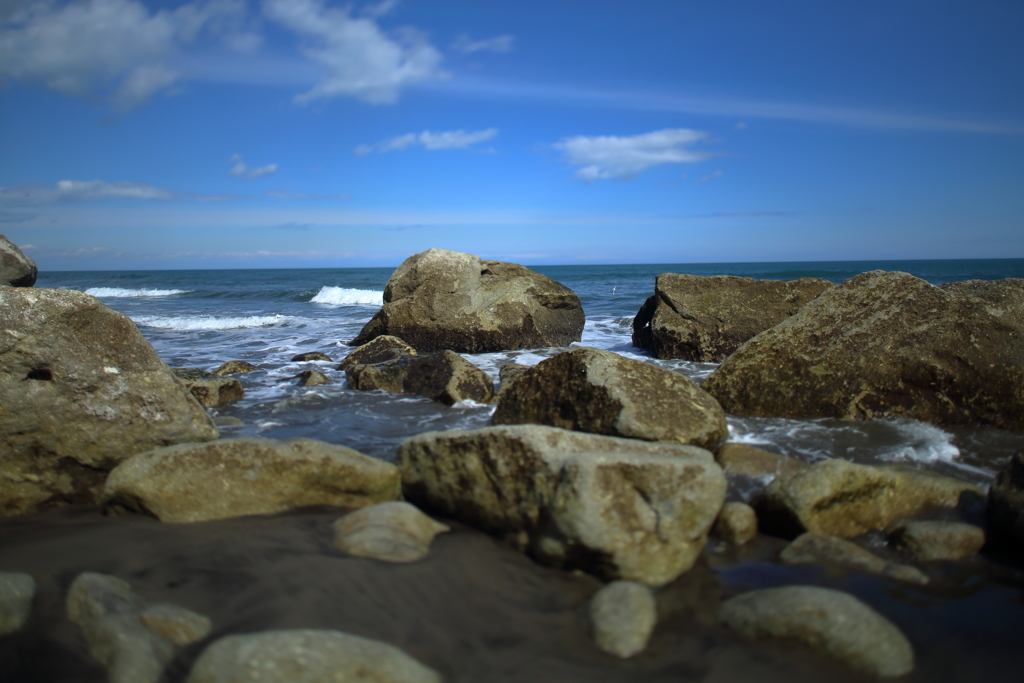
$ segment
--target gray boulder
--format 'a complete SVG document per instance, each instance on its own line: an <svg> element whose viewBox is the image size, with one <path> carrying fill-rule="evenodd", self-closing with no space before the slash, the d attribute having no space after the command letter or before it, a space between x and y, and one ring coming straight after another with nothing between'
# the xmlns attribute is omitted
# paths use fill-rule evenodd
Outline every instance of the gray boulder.
<svg viewBox="0 0 1024 683"><path fill-rule="evenodd" d="M523 372L501 396L493 417L493 424L542 424L571 430L654 441L678 442L712 449L728 435L724 412L715 400L685 376L607 351L591 348L580 348L558 354Z"/></svg>
<svg viewBox="0 0 1024 683"><path fill-rule="evenodd" d="M632 340L634 346L650 350L654 357L663 359L678 358L701 362L721 362L749 339L793 315L802 306L832 285L829 281L816 278L802 278L790 281L764 280L726 275L708 276L666 273L657 276L654 295L645 302L634 319Z"/></svg>
<svg viewBox="0 0 1024 683"><path fill-rule="evenodd" d="M994 314L995 305L983 298L952 293L906 273L876 271L861 274L829 289L781 323L753 338L726 360L702 385L731 414L750 416L861 419L905 417L943 425L964 424L989 425L1013 431L1024 430L1024 320L1015 312L1021 305L1009 303ZM1024 281L1009 281L1001 289L1010 302L1024 296Z"/></svg>
<svg viewBox="0 0 1024 683"><path fill-rule="evenodd" d="M35 284L37 278L38 270L34 261L23 253L18 247L2 234L0 234L0 286L31 287Z"/></svg>
<svg viewBox="0 0 1024 683"><path fill-rule="evenodd" d="M31 575L22 573L0 572L0 636L8 634L20 629L28 619L31 613L36 587L35 581Z"/></svg>
<svg viewBox="0 0 1024 683"><path fill-rule="evenodd" d="M335 547L350 554L391 562L413 562L425 557L435 536L450 530L448 526L435 521L407 502L390 501L353 511L333 523Z"/></svg>
<svg viewBox="0 0 1024 683"><path fill-rule="evenodd" d="M657 605L652 591L645 585L631 581L614 581L600 589L591 600L589 606L589 615L595 642L601 650L620 658L629 658L643 651L646 647L657 621Z"/></svg>
<svg viewBox="0 0 1024 683"><path fill-rule="evenodd" d="M753 591L736 596L723 603L719 611L719 618L731 628L752 639L768 638L800 643L812 649L834 657L854 668L876 676L893 677L909 673L914 667L913 649L903 633L887 619L851 595L830 589L808 586L789 586Z"/></svg>
<svg viewBox="0 0 1024 683"><path fill-rule="evenodd" d="M528 348L563 346L580 340L585 318L579 298L568 288L518 264L483 260L473 255L438 249L431 249L409 257L394 271L385 288L383 307L364 327L350 345L364 344L381 335L396 335L421 352L448 350L466 353L479 353Z"/></svg>
<svg viewBox="0 0 1024 683"><path fill-rule="evenodd" d="M849 569L906 582L918 584L928 583L928 577L915 567L887 561L864 548L849 541L835 537L808 532L800 536L787 546L780 554L780 559L787 564L834 564Z"/></svg>
<svg viewBox="0 0 1024 683"><path fill-rule="evenodd" d="M960 522L921 520L910 520L902 523L890 532L889 541L891 546L918 561L945 560L956 560L976 554L983 548L986 539L984 530L974 525Z"/></svg>
<svg viewBox="0 0 1024 683"><path fill-rule="evenodd" d="M211 419L166 366L130 319L109 309L93 297L73 290L1 287L0 292L0 472L0 517L31 513L41 506L65 503L96 504L107 470L134 454L174 443L207 441L219 435Z"/></svg>
<svg viewBox="0 0 1024 683"><path fill-rule="evenodd" d="M1024 451L1018 451L997 475L989 489L987 510L989 524L996 543L1002 546L1012 554L1024 557Z"/></svg>
<svg viewBox="0 0 1024 683"><path fill-rule="evenodd" d="M656 586L670 582L692 566L705 544L707 534L724 501L726 482L710 453L696 447L608 437L533 425L423 433L401 443L396 461L401 470L404 496L419 506L504 537L541 562L558 567L577 568L609 578L625 578Z"/></svg>
<svg viewBox="0 0 1024 683"><path fill-rule="evenodd" d="M254 438L235 438L200 444L181 444L136 455L115 468L107 479L102 501L106 507L146 513L166 522L191 522L259 514L270 514L293 508L315 505L360 507L401 497L399 472L394 465L359 453L346 447L300 438L283 441Z"/></svg>
<svg viewBox="0 0 1024 683"><path fill-rule="evenodd" d="M190 392L202 406L209 408L218 407L242 399L244 395L244 390L239 380L219 374L207 372L199 368L175 368L171 370L177 378L183 382Z"/></svg>
<svg viewBox="0 0 1024 683"><path fill-rule="evenodd" d="M401 355L390 360L372 364L353 364L346 367L346 376L350 387L359 391L383 390L393 393L409 393L419 395L449 405L464 400L471 400L481 403L489 402L494 395L493 383L486 373L456 353L448 351L438 353Z"/></svg>
<svg viewBox="0 0 1024 683"><path fill-rule="evenodd" d="M305 353L299 354L291 358L291 362L300 362L323 361L330 362L332 359L327 355L321 352L309 352Z"/></svg>

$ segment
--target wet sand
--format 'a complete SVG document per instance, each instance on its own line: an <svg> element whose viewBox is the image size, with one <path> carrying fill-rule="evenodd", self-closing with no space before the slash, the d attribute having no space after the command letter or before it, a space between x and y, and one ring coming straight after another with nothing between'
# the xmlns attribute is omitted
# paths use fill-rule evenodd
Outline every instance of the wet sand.
<svg viewBox="0 0 1024 683"><path fill-rule="evenodd" d="M138 516L106 518L93 508L67 508L0 522L0 571L28 572L39 584L32 617L23 630L0 639L0 679L6 683L103 682L107 672L92 660L77 627L66 618L64 597L75 576L82 571L109 573L126 580L146 601L175 603L211 617L215 627L207 639L180 650L164 676L165 683L182 682L196 658L211 641L228 634L292 628L334 629L392 643L439 672L446 682L616 682L797 683L828 680L840 683L874 680L793 645L746 642L714 621L719 601L747 589L797 583L822 585L849 591L880 611L903 630L915 648L917 669L901 681L978 681L1016 683L1024 678L1024 572L983 557L964 563L926 565L928 572L941 575L934 587L918 588L856 574L780 565L776 558L785 541L764 536L739 549L712 543L697 567L657 592L661 618L647 650L629 661L601 653L590 640L584 616L587 602L601 584L594 577L544 568L489 536L447 519L454 531L437 537L428 558L412 564L392 564L349 556L333 547L330 525L344 511L327 508L306 509L279 515L176 525Z"/></svg>

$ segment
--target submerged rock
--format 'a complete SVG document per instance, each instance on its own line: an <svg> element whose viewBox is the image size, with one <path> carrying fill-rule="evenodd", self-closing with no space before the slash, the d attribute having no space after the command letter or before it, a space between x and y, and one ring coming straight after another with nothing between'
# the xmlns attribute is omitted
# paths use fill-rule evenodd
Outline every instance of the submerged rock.
<svg viewBox="0 0 1024 683"><path fill-rule="evenodd" d="M299 354L291 358L291 362L300 362L323 361L329 362L333 360L327 355L321 352L309 352L305 353Z"/></svg>
<svg viewBox="0 0 1024 683"><path fill-rule="evenodd" d="M31 575L23 573L0 572L0 636L15 632L23 626L30 616L36 589L35 581Z"/></svg>
<svg viewBox="0 0 1024 683"><path fill-rule="evenodd" d="M985 544L985 534L982 529L971 524L959 522L912 520L901 523L889 535L889 541L892 546L917 561L946 560L955 560L977 554Z"/></svg>
<svg viewBox="0 0 1024 683"><path fill-rule="evenodd" d="M758 529L756 513L752 507L742 502L728 502L723 506L715 525L715 532L718 537L727 542L741 545L752 539L757 535Z"/></svg>
<svg viewBox="0 0 1024 683"><path fill-rule="evenodd" d="M34 261L23 253L18 247L2 234L0 234L0 286L8 285L15 287L33 287L36 281L38 270Z"/></svg>
<svg viewBox="0 0 1024 683"><path fill-rule="evenodd" d="M316 370L307 370L293 377L293 379L299 379L299 384L303 386L315 386L325 384L330 384L331 380L324 374Z"/></svg>
<svg viewBox="0 0 1024 683"><path fill-rule="evenodd" d="M657 605L652 591L645 585L631 581L614 581L600 589L590 601L589 614L595 641L601 650L620 658L629 658L643 651L646 647L657 621Z"/></svg>
<svg viewBox="0 0 1024 683"><path fill-rule="evenodd" d="M209 634L212 628L211 619L179 606L161 603L148 606L139 613L139 617L143 624L152 632L164 638L177 646L185 646L201 640Z"/></svg>
<svg viewBox="0 0 1024 683"><path fill-rule="evenodd" d="M258 368L254 365L246 361L236 360L232 360L224 363L220 366L212 371L213 375L221 376L231 374L245 374L256 371Z"/></svg>
<svg viewBox="0 0 1024 683"><path fill-rule="evenodd" d="M580 340L585 318L579 298L568 288L518 264L483 260L473 255L438 249L432 249L410 256L394 271L385 288L383 307L364 327L350 345L364 344L381 335L396 335L421 352L449 350L464 353L481 353L528 348L563 346Z"/></svg>
<svg viewBox="0 0 1024 683"><path fill-rule="evenodd" d="M1024 451L1018 451L997 475L990 488L988 496L988 519L996 543L1001 545L1013 555L1024 557Z"/></svg>
<svg viewBox="0 0 1024 683"><path fill-rule="evenodd" d="M435 521L407 502L394 501L382 503L351 512L334 523L334 543L337 548L350 554L391 562L413 562L425 557L435 536L450 530L448 526Z"/></svg>
<svg viewBox="0 0 1024 683"><path fill-rule="evenodd" d="M887 561L856 544L833 536L829 536L808 532L800 536L782 551L779 559L788 564L802 564L806 563L825 564L835 564L846 568L897 580L918 584L928 583L928 577L915 567Z"/></svg>
<svg viewBox="0 0 1024 683"><path fill-rule="evenodd" d="M654 357L662 359L680 358L693 361L719 363L749 339L781 322L833 284L829 281L816 278L802 278L790 281L764 280L726 275L710 276L664 273L656 277L655 294L646 301L634 319L632 341L634 346L650 350Z"/></svg>
<svg viewBox="0 0 1024 683"><path fill-rule="evenodd" d="M381 335L353 350L341 363L337 369L345 372L350 366L359 365L375 364L408 355L416 355L416 350L401 339L390 335Z"/></svg>
<svg viewBox="0 0 1024 683"><path fill-rule="evenodd" d="M383 390L393 393L409 393L419 395L449 405L465 400L471 400L481 403L489 402L493 396L493 383L486 373L456 353L448 351L437 353L418 355L401 355L393 359L373 364L358 364L348 365L345 372L350 387L359 391Z"/></svg>
<svg viewBox="0 0 1024 683"><path fill-rule="evenodd" d="M203 407L210 408L218 407L242 399L244 395L244 390L240 382L236 379L205 371L200 368L175 368L171 370L177 378L183 382L190 392Z"/></svg>

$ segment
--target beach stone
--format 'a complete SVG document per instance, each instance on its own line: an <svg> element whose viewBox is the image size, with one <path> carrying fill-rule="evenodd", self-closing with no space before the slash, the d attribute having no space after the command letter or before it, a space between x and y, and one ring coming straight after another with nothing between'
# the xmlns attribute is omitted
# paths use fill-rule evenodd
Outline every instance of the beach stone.
<svg viewBox="0 0 1024 683"><path fill-rule="evenodd" d="M751 506L741 502L727 502L720 512L715 525L715 533L723 540L737 545L741 545L752 539L757 535L758 529L756 513Z"/></svg>
<svg viewBox="0 0 1024 683"><path fill-rule="evenodd" d="M325 375L319 371L315 370L305 370L294 377L299 380L299 384L305 386L315 386L325 384L330 384L331 380Z"/></svg>
<svg viewBox="0 0 1024 683"><path fill-rule="evenodd" d="M762 530L791 538L808 531L830 536L850 538L875 529L886 529L902 518L911 516L932 507L956 507L964 493L980 497L985 493L978 486L925 471L877 467L856 464L840 459L830 459L817 462L808 467L778 476L754 501Z"/></svg>
<svg viewBox="0 0 1024 683"><path fill-rule="evenodd" d="M637 582L620 580L612 582L601 588L590 601L589 614L595 641L601 650L620 658L629 658L643 651L646 647L657 621L657 607L654 595L648 587Z"/></svg>
<svg viewBox="0 0 1024 683"><path fill-rule="evenodd" d="M209 634L212 628L212 623L209 618L177 605L159 603L144 608L139 614L140 620L150 631L164 638L177 646L185 646L203 639Z"/></svg>
<svg viewBox="0 0 1024 683"><path fill-rule="evenodd" d="M708 532L724 502L726 479L708 451L691 446L616 438L535 425L492 427L468 431L427 432L408 439L399 446L396 462L401 470L404 495L420 507L502 536L543 564L587 571L609 579L631 579L656 587L672 581L692 566L704 546Z"/></svg>
<svg viewBox="0 0 1024 683"><path fill-rule="evenodd" d="M238 360L232 360L224 363L217 368L213 370L211 374L221 376L231 374L245 374L258 370L256 366L246 361Z"/></svg>
<svg viewBox="0 0 1024 683"><path fill-rule="evenodd" d="M449 405L465 400L471 400L481 403L489 402L494 394L493 383L485 372L458 354L450 351L444 351L439 353L404 355L379 363L348 365L345 371L349 386L360 391L383 390L393 393L409 393L419 395Z"/></svg>
<svg viewBox="0 0 1024 683"><path fill-rule="evenodd" d="M38 269L34 261L23 253L20 248L0 233L0 286L8 285L15 287L31 287L35 284L38 273Z"/></svg>
<svg viewBox="0 0 1024 683"><path fill-rule="evenodd" d="M297 629L228 636L220 639L205 649L193 666L186 683L376 683L441 683L440 676L397 648L384 643L336 631Z"/></svg>
<svg viewBox="0 0 1024 683"><path fill-rule="evenodd" d="M0 572L0 636L15 632L23 626L30 616L36 589L35 581L31 575L23 573Z"/></svg>
<svg viewBox="0 0 1024 683"><path fill-rule="evenodd" d="M753 591L736 596L724 602L719 611L719 618L731 628L751 639L771 638L800 643L812 649L839 659L854 668L876 676L893 677L909 673L914 667L913 648L903 633L887 619L851 595L831 589L809 586L788 586Z"/></svg>
<svg viewBox="0 0 1024 683"><path fill-rule="evenodd" d="M919 520L911 520L902 523L889 533L889 541L892 546L918 561L945 560L955 560L977 554L985 544L985 535L984 530L974 525L960 522Z"/></svg>
<svg viewBox="0 0 1024 683"><path fill-rule="evenodd" d="M992 482L988 495L987 515L990 528L995 541L1012 554L1024 557L1024 450L1017 452L1000 471Z"/></svg>
<svg viewBox="0 0 1024 683"><path fill-rule="evenodd" d="M106 307L97 298L72 290L0 287L0 472L0 517L28 514L42 507L63 504L96 504L108 470L135 453L175 443L208 441L219 436L213 421L176 378L130 319Z"/></svg>
<svg viewBox="0 0 1024 683"><path fill-rule="evenodd" d="M281 441L257 438L234 438L199 444L181 444L136 455L115 468L108 477L102 500L103 506L150 514L165 522L191 522L259 514L270 514L293 508L315 505L359 507L399 498L401 494L399 472L394 465L341 446L303 438Z"/></svg>
<svg viewBox="0 0 1024 683"><path fill-rule="evenodd" d="M734 475L749 477L773 477L786 473L806 468L808 464L790 457L770 452L747 444L726 442L722 444L715 452L715 458L727 476Z"/></svg>
<svg viewBox="0 0 1024 683"><path fill-rule="evenodd" d="M884 418L911 418L942 425L989 425L1012 431L1024 431L1024 323L1009 304L1000 315L992 313L996 306L982 298L952 293L906 273L875 271L857 275L823 292L788 319L753 338L720 365L701 385L731 414L742 416L861 419ZM1024 295L1024 280L1002 285L1012 300Z"/></svg>
<svg viewBox="0 0 1024 683"><path fill-rule="evenodd" d="M780 559L787 564L834 564L857 571L916 584L925 584L929 582L928 577L915 567L887 561L855 543L835 537L808 532L795 539L780 554Z"/></svg>
<svg viewBox="0 0 1024 683"><path fill-rule="evenodd" d="M299 354L291 358L291 362L300 362L323 361L329 362L333 360L328 355L321 352L309 352L305 353Z"/></svg>
<svg viewBox="0 0 1024 683"><path fill-rule="evenodd" d="M712 397L683 375L601 349L580 348L558 354L523 372L506 392L502 393L492 420L494 424L542 424L571 430L654 441L677 442L712 449L729 435L723 410Z"/></svg>
<svg viewBox="0 0 1024 683"><path fill-rule="evenodd" d="M406 355L416 355L416 350L400 338L390 335L381 335L353 350L341 363L337 369L344 372L349 366L358 365L376 364Z"/></svg>
<svg viewBox="0 0 1024 683"><path fill-rule="evenodd" d="M421 352L449 350L462 353L485 353L526 348L566 346L581 339L585 316L578 296L566 287L519 264L483 260L473 255L439 249L431 249L409 257L393 273L385 286L383 307L364 327L350 345L364 344L381 335L396 335Z"/></svg>
<svg viewBox="0 0 1024 683"><path fill-rule="evenodd" d="M435 521L407 502L391 501L356 510L337 520L333 525L335 547L349 554L392 562L413 562L425 557L435 536L450 530L448 526Z"/></svg>
<svg viewBox="0 0 1024 683"><path fill-rule="evenodd" d="M495 401L513 384L515 380L522 376L523 373L533 367L512 362L508 362L501 366L499 370L499 385L494 397Z"/></svg>
<svg viewBox="0 0 1024 683"><path fill-rule="evenodd" d="M655 358L665 359L678 358L700 362L719 363L749 339L781 322L833 284L827 280L815 278L802 278L788 281L766 280L724 275L710 276L666 273L656 276L655 294L646 300L633 321L633 346L649 350Z"/></svg>
<svg viewBox="0 0 1024 683"><path fill-rule="evenodd" d="M210 408L218 407L242 399L244 395L244 390L239 380L204 371L200 368L175 368L171 370L176 377L183 382L190 392L203 407Z"/></svg>

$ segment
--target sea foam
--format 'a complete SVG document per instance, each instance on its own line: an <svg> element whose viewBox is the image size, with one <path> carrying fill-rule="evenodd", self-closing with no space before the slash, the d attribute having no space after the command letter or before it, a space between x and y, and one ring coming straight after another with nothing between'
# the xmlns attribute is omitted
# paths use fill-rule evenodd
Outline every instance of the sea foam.
<svg viewBox="0 0 1024 683"><path fill-rule="evenodd" d="M371 290L354 289L330 286L323 286L320 290L309 302L334 305L368 305L379 306L383 305L383 292Z"/></svg>
<svg viewBox="0 0 1024 683"><path fill-rule="evenodd" d="M290 316L276 315L270 316L220 317L199 316L187 317L141 316L132 319L139 325L152 328L187 331L192 330L220 330L253 328L274 326L291 320Z"/></svg>
<svg viewBox="0 0 1024 683"><path fill-rule="evenodd" d="M187 293L193 290L167 289L131 289L107 287L95 287L86 289L85 293L96 297L111 298L144 297L164 297Z"/></svg>

